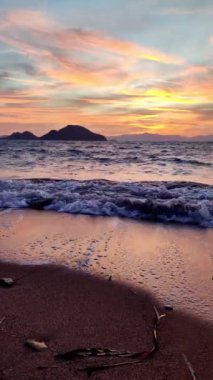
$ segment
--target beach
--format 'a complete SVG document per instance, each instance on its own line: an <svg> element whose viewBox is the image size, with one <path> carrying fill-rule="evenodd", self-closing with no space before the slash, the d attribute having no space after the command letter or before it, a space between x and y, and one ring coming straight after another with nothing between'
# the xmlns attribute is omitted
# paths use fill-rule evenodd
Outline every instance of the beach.
<svg viewBox="0 0 213 380"><path fill-rule="evenodd" d="M92 373L91 377L95 379L176 379L187 380L192 376L183 358L183 353L196 373L196 379L209 380L212 376L212 368L211 364L213 331L212 327L211 264L211 254L212 230L148 223L143 223L115 218L107 218L83 216L75 216L44 211L18 210L11 212L4 212L1 216L0 252L1 256L0 277L12 277L16 282L12 288L0 288L1 303L0 308L0 349L2 353L0 361L0 376L1 380L14 379L88 379L87 372L78 370L86 367L118 363L131 360L123 358L78 358L73 361L59 362L53 357L59 353L81 348L107 348L113 350L136 352L151 350L153 345L153 330L155 318L154 305L160 314L167 314L159 323L158 334L159 348L152 357L139 363L105 369ZM46 342L48 349L42 352L35 352L24 345L28 338ZM165 304L172 306L173 310L165 310Z"/></svg>
<svg viewBox="0 0 213 380"><path fill-rule="evenodd" d="M69 270L63 267L51 266L28 266L0 263L0 276L12 277L17 281L13 287L6 289L0 288L1 303L0 308L0 348L1 352L0 369L0 376L1 380L14 379L87 379L88 375L86 371L79 370L87 367L133 361L133 359L102 357L79 358L66 362L56 360L55 355L59 353L81 348L100 347L123 351L139 352L152 350L153 344L153 331L155 316L154 305L160 313L165 312L154 296L142 290L134 291L129 287L115 281L108 281L86 274ZM211 358L212 354L212 326L207 322L176 311L167 311L165 317L160 321L157 333L159 348L149 359L140 362L119 367L113 367L92 373L91 378L98 379L162 379L186 380L191 379L191 373L183 358L183 353L196 373L196 379L209 380L212 376ZM24 344L28 338L46 342L48 349L44 351L38 352L32 350Z"/></svg>
<svg viewBox="0 0 213 380"><path fill-rule="evenodd" d="M0 253L2 260L24 264L45 264L64 265L71 269L91 274L106 279L112 274L113 279L129 286L147 290L152 293L164 304L172 304L176 310L187 312L207 320L212 320L213 301L212 292L212 252L213 230L196 227L136 221L118 218L95 217L33 210L14 210L0 214Z"/></svg>

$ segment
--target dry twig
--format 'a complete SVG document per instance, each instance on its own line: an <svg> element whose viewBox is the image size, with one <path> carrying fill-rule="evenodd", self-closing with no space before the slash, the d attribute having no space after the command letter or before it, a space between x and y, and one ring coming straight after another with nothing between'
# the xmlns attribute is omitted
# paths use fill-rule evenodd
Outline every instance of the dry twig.
<svg viewBox="0 0 213 380"><path fill-rule="evenodd" d="M182 354L184 360L188 368L193 380L197 380L195 371L194 370L191 364L188 360L185 354Z"/></svg>
<svg viewBox="0 0 213 380"><path fill-rule="evenodd" d="M125 366L134 364L138 364L141 363L141 360L135 360L133 361L121 362L113 364L106 364L98 366L92 366L81 368L80 367L79 371L86 371L89 378L93 373L94 372L101 371L103 370L112 368L117 367Z"/></svg>
<svg viewBox="0 0 213 380"><path fill-rule="evenodd" d="M111 368L127 365L138 364L143 362L141 361L151 358L154 354L159 348L157 330L160 321L166 314L160 314L155 306L154 307L155 315L153 333L153 346L151 350L147 351L138 352L134 352L124 351L125 352L115 350L98 348L84 348L73 350L68 352L56 354L55 358L60 360L67 361L73 360L77 358L98 357L119 357L135 359L127 362L121 362L113 364L105 364L97 366L87 366L83 368L79 369L79 370L87 372L88 376L91 376L93 372L99 371Z"/></svg>

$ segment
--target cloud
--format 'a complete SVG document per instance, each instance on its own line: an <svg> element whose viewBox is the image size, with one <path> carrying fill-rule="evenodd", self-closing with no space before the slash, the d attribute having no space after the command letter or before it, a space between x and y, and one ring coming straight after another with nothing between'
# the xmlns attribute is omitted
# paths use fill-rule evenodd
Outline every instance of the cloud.
<svg viewBox="0 0 213 380"><path fill-rule="evenodd" d="M0 31L0 40L6 44L10 45L25 54L29 54L40 59L44 58L56 64L61 64L68 67L72 70L76 57L80 60L82 52L88 55L95 65L95 59L107 61L123 58L123 65L125 57L131 66L133 61L145 60L177 65L185 63L183 59L157 50L149 47L145 47L133 42L119 39L105 34L98 31L70 28L65 29L50 19L42 13L37 11L16 10L8 13L1 18ZM88 57L84 58L88 65L89 61ZM91 71L91 66L88 66Z"/></svg>
<svg viewBox="0 0 213 380"><path fill-rule="evenodd" d="M165 8L160 11L160 13L167 15L175 15L180 16L187 15L185 16L196 15L204 15L211 16L213 13L213 7L210 3L209 5L200 6L184 7L171 7Z"/></svg>
<svg viewBox="0 0 213 380"><path fill-rule="evenodd" d="M204 125L209 126L210 106L206 106L212 99L212 70L207 64L193 65L187 64L183 58L148 47L98 31L81 28L65 28L42 12L34 11L15 10L2 15L0 21L0 40L4 46L9 46L15 56L12 62L0 63L0 82L1 94L0 131L7 127L16 129L14 120L25 129L30 125L35 132L43 127L46 131L52 127L58 128L69 123L82 124L98 132L112 135L139 128L145 130L162 130L171 134L173 127L180 131L187 131L194 123L203 121Z"/></svg>
<svg viewBox="0 0 213 380"><path fill-rule="evenodd" d="M39 76L37 75L41 74L34 65L28 63L22 62L21 63L17 63L13 65L14 69L17 69L22 71L28 75L31 76Z"/></svg>
<svg viewBox="0 0 213 380"><path fill-rule="evenodd" d="M114 88L119 92L131 83L150 78L154 78L156 75L153 70L151 72L141 68L141 62L148 61L168 65L183 65L183 59L162 52L155 49L144 47L135 43L110 36L97 31L86 30L82 29L64 28L55 21L50 19L43 13L38 11L17 10L1 15L0 32L0 41L14 49L21 56L16 64L8 64L7 82L10 87L26 88L34 94L37 88L38 99L40 99L38 91L43 95L52 98L52 103L56 104L55 98L59 97L58 102L63 107L63 101L59 92L61 85L67 85L75 91L87 88L91 92L99 94L103 91L112 92ZM36 108L40 101L35 100ZM7 75L3 74L4 83ZM30 106L26 98L26 105ZM26 76L21 75L22 71ZM42 105L46 107L46 102Z"/></svg>
<svg viewBox="0 0 213 380"><path fill-rule="evenodd" d="M58 43L58 47L61 47L61 43L68 43L71 41L72 48L96 54L98 50L104 50L110 53L132 58L132 59L147 60L159 62L166 64L182 64L185 62L182 58L173 56L162 52L155 49L144 47L138 44L116 38L111 37L99 32L95 32L81 29L70 29L54 33L54 38L56 39L56 43Z"/></svg>
<svg viewBox="0 0 213 380"><path fill-rule="evenodd" d="M48 17L46 15L44 12L36 10L32 10L28 9L29 10L21 9L15 9L17 10L12 10L2 13L1 22L1 28L3 29L7 29L12 27L37 31L38 30L48 30L50 26L51 27L55 27L56 23Z"/></svg>
<svg viewBox="0 0 213 380"><path fill-rule="evenodd" d="M1 71L0 74L0 82L3 81L7 80L6 79L10 77L10 72L5 70L6 71Z"/></svg>

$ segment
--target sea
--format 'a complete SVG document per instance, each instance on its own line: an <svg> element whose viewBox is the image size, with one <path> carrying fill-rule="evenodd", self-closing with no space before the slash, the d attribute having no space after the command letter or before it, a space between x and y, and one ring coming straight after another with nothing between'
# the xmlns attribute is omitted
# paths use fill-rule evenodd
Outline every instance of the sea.
<svg viewBox="0 0 213 380"><path fill-rule="evenodd" d="M204 228L213 228L213 143L208 142L155 142L130 142L122 143L114 141L98 142L28 141L18 141L0 140L0 210L35 208L73 214L82 214L100 216L112 216L165 223L189 224Z"/></svg>

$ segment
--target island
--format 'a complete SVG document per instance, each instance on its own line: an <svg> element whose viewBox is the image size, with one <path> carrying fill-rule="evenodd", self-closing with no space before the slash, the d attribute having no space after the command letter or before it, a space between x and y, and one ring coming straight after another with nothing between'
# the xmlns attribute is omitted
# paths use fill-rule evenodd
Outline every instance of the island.
<svg viewBox="0 0 213 380"><path fill-rule="evenodd" d="M106 141L106 137L102 135L91 132L90 130L84 127L76 125L67 125L67 126L59 130L52 130L46 134L41 137L41 140L63 140L82 141Z"/></svg>
<svg viewBox="0 0 213 380"><path fill-rule="evenodd" d="M55 140L77 141L107 141L106 137L100 134L95 133L86 128L82 126L76 125L67 125L67 126L61 129L57 130L52 130L40 137L39 137L28 131L22 132L15 132L8 136L1 137L4 139L15 140L50 140L57 141Z"/></svg>
<svg viewBox="0 0 213 380"><path fill-rule="evenodd" d="M38 140L38 137L36 136L32 133L28 131L24 131L26 132L15 132L8 136L2 138L5 138L3 139L18 140Z"/></svg>

